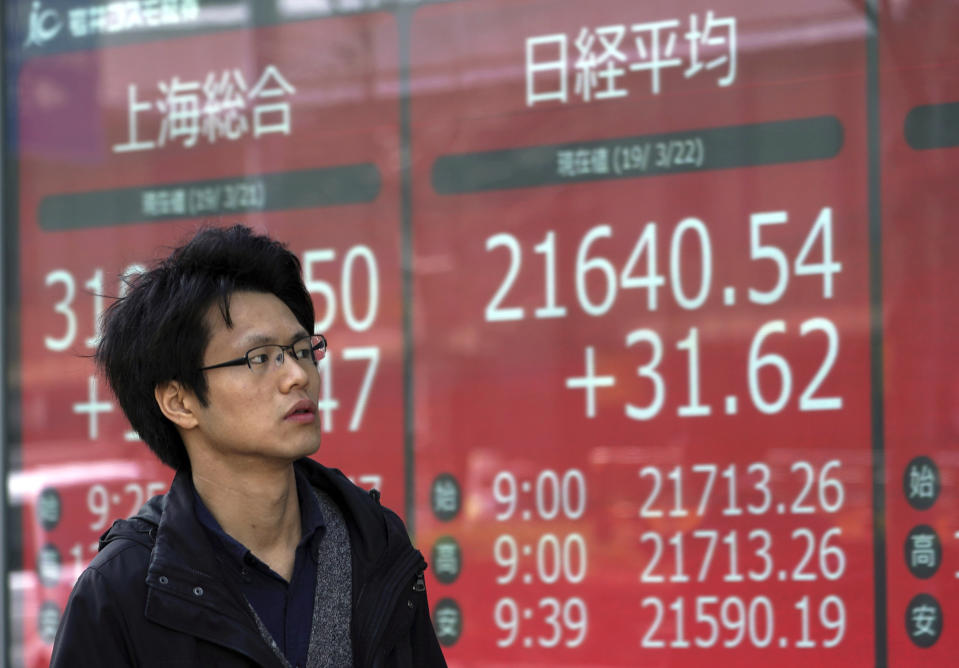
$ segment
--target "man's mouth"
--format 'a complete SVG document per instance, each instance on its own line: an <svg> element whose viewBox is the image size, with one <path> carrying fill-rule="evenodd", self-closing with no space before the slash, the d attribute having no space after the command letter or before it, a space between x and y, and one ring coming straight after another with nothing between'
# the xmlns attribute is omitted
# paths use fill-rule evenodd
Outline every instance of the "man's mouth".
<svg viewBox="0 0 959 668"><path fill-rule="evenodd" d="M299 422L312 422L315 418L317 409L315 404L308 400L301 400L296 403L289 411L284 418Z"/></svg>

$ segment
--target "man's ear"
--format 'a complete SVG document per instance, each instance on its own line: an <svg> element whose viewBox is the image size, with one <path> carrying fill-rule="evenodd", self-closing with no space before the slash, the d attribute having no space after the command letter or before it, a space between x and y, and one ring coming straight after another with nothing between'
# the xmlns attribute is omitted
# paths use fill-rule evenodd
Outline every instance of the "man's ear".
<svg viewBox="0 0 959 668"><path fill-rule="evenodd" d="M186 390L176 379L156 385L155 390L155 397L160 409L165 416L178 427L182 429L191 429L197 425L197 417L193 409L197 404L196 396L193 392Z"/></svg>

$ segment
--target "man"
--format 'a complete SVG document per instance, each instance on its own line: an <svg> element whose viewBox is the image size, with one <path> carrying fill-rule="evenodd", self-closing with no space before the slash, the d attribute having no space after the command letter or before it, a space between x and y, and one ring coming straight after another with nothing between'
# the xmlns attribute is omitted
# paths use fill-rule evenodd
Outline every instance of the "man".
<svg viewBox="0 0 959 668"><path fill-rule="evenodd" d="M379 495L356 487L340 473L307 459L320 447L321 427L317 413L320 379L316 362L326 354L326 338L313 332L314 310L295 255L275 241L237 226L203 230L152 270L135 278L127 294L107 309L95 357L132 426L160 459L178 472L167 494L150 500L135 517L115 522L100 540L100 551L76 584L65 611L53 650L52 668L135 666L253 666L311 668L317 666L446 666L430 621L423 577L426 561L411 545L400 518L379 505Z"/></svg>

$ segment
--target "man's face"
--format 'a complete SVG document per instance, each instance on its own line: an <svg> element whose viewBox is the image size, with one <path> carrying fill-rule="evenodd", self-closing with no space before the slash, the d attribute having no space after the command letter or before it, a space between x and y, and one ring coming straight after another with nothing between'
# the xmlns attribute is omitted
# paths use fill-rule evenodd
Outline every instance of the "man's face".
<svg viewBox="0 0 959 668"><path fill-rule="evenodd" d="M203 448L212 456L226 463L287 462L315 453L320 444L321 427L316 408L320 381L316 365L307 360L298 362L288 349L280 366L271 361L255 373L246 364L205 370L208 387L207 406L196 406L197 426L185 435L190 449ZM203 358L203 367L244 356L252 348L266 344L288 345L308 334L281 300L270 293L241 291L233 294L230 301L230 312L234 327L227 327L217 306L213 304L206 315L211 337Z"/></svg>

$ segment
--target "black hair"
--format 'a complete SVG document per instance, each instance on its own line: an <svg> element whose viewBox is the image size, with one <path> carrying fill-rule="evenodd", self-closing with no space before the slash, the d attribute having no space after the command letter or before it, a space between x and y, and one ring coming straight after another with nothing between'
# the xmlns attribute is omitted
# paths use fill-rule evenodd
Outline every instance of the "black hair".
<svg viewBox="0 0 959 668"><path fill-rule="evenodd" d="M227 327L233 327L229 305L233 292L247 290L274 294L287 306L306 331L313 332L315 308L303 283L299 259L282 244L266 236L257 235L244 225L226 228L206 227L151 269L128 280L128 292L108 306L102 317L102 335L94 355L98 367L104 374L133 428L162 462L176 470L190 470L190 464L184 444L174 424L162 414L155 397L155 387L173 379L195 394L201 403L206 406L208 389L204 373L200 369L211 334L205 317L210 309L216 303Z"/></svg>

